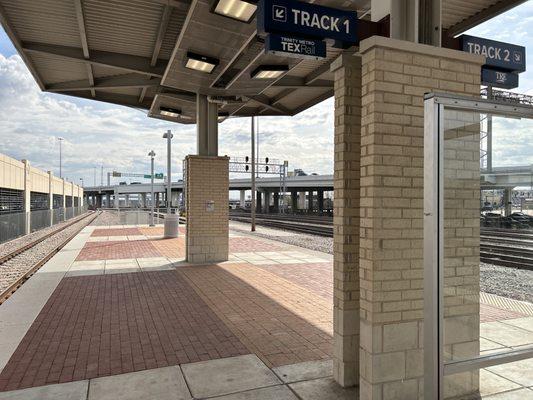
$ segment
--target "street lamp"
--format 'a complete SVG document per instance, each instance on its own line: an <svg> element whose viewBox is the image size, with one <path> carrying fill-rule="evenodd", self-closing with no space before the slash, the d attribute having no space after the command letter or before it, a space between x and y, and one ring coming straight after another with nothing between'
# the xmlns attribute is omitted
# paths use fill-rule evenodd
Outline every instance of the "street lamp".
<svg viewBox="0 0 533 400"><path fill-rule="evenodd" d="M156 154L152 149L148 154L149 157L151 157L151 211L150 226L155 226L154 221L154 158Z"/></svg>
<svg viewBox="0 0 533 400"><path fill-rule="evenodd" d="M167 202L167 212L166 216L164 220L164 237L169 238L173 238L178 236L179 224L179 213L172 215L171 212L171 150L171 140L173 137L173 135L169 129L163 136L164 139L167 139L167 196L166 194Z"/></svg>
<svg viewBox="0 0 533 400"><path fill-rule="evenodd" d="M61 179L62 177L62 141L65 139L61 137L58 137L59 145L59 175Z"/></svg>
<svg viewBox="0 0 533 400"><path fill-rule="evenodd" d="M82 188L84 187L84 182L83 178L78 178L80 179Z"/></svg>

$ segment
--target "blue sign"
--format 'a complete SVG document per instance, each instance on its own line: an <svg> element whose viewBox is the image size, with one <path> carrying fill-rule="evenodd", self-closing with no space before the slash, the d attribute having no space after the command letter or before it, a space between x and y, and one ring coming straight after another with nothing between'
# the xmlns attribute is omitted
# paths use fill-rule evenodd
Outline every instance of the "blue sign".
<svg viewBox="0 0 533 400"><path fill-rule="evenodd" d="M519 86L519 77L518 73L513 73L513 72L497 70L485 67L482 67L482 73L481 78L482 84L501 88L510 89L515 88Z"/></svg>
<svg viewBox="0 0 533 400"><path fill-rule="evenodd" d="M357 13L291 0L260 0L258 8L257 20L258 22L258 32L263 33L294 34L300 37L323 39L330 39L348 45L357 44Z"/></svg>
<svg viewBox="0 0 533 400"><path fill-rule="evenodd" d="M269 34L266 39L265 44L265 52L274 54L279 53L283 53L283 55L288 57L309 58L317 59L318 58L326 58L326 44L324 41L304 39L297 38L281 35L273 34Z"/></svg>
<svg viewBox="0 0 533 400"><path fill-rule="evenodd" d="M486 57L486 65L497 68L515 72L522 72L526 70L526 52L525 47L467 35L461 35L463 52L464 51L474 54L479 54Z"/></svg>

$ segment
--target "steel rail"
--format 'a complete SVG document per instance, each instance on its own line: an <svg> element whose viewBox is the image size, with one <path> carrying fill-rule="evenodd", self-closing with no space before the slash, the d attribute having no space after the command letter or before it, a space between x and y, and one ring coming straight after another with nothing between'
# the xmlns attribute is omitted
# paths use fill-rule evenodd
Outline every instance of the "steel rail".
<svg viewBox="0 0 533 400"><path fill-rule="evenodd" d="M26 250L18 251L21 249L17 249L18 253L14 257L33 247L37 244L42 242L46 239L60 232L76 223L83 221L86 218L92 217L88 223L75 230L73 234L69 236L57 246L56 246L44 257L38 261L19 277L8 287L0 293L0 304L7 300L12 294L42 266L47 262L56 254L81 231L86 226L92 222L99 216L101 212L94 212L82 216L74 221L47 235L43 239L32 242L30 247L24 246Z"/></svg>

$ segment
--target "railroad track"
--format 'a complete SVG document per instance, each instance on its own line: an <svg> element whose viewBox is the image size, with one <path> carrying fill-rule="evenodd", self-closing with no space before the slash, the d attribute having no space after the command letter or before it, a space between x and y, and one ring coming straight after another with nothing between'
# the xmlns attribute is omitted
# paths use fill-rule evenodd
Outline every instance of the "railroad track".
<svg viewBox="0 0 533 400"><path fill-rule="evenodd" d="M89 213L68 223L49 233L5 255L0 258L0 295L0 304L8 298L32 275L58 252L86 226L92 222L100 213ZM68 230L78 224L74 230ZM43 244L42 248L37 247L39 244ZM59 239L59 243L53 242Z"/></svg>
<svg viewBox="0 0 533 400"><path fill-rule="evenodd" d="M533 233L526 231L512 231L500 229L481 229L480 261L487 263L524 269L533 270ZM316 222L317 217L304 218L300 217L291 218L290 216L268 216L259 214L256 218L256 224L263 226L282 229L327 237L333 237L333 228L330 221ZM230 214L230 219L234 221L250 223L251 217L245 214Z"/></svg>

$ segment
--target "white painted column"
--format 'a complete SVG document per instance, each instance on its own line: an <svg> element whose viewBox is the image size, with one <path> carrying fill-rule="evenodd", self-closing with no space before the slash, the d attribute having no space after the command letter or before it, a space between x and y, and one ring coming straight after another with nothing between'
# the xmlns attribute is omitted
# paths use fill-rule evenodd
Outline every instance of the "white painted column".
<svg viewBox="0 0 533 400"><path fill-rule="evenodd" d="M245 196L246 192L245 190L241 190L240 193L240 206L241 208L245 208L246 201L246 197Z"/></svg>

